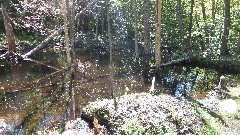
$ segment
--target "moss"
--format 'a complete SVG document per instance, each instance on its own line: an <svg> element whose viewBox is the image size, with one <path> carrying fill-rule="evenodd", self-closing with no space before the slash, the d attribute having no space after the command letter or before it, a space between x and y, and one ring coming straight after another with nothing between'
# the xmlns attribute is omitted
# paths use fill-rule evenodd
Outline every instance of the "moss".
<svg viewBox="0 0 240 135"><path fill-rule="evenodd" d="M201 107L197 107L197 110L200 116L204 122L205 124L197 133L197 134L202 135L219 135L220 133L218 131L217 126L216 126L214 117L213 117L209 114L203 109Z"/></svg>
<svg viewBox="0 0 240 135"><path fill-rule="evenodd" d="M119 129L119 134L126 135L163 135L167 134L172 135L178 134L173 132L175 131L173 131L168 127L160 124L158 127L145 126L140 124L137 122L132 122L128 123L126 127Z"/></svg>

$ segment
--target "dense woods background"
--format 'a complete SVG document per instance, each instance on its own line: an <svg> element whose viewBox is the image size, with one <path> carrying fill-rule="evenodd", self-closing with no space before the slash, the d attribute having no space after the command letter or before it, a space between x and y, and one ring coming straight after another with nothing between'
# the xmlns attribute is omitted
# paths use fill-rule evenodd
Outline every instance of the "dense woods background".
<svg viewBox="0 0 240 135"><path fill-rule="evenodd" d="M6 6L6 9L10 16L11 24L13 28L17 44L25 42L31 45L40 43L52 33L64 25L64 13L74 9L68 16L69 26L74 25L74 33L76 41L75 46L87 47L92 46L92 48L100 47L102 48L106 47L109 51L111 45L113 49L125 48L133 59L144 56L144 63L154 58L152 54L158 51L160 45L163 58L163 62L168 61L170 56L173 59L178 59L191 54L210 59L217 59L224 56L232 56L233 60L237 60L240 52L239 29L239 15L240 5L237 0L213 0L209 1L201 0L180 0L174 1L168 0L159 2L157 9L157 1L120 0L116 1L103 1L99 0L85 1L66 1L68 8L64 8L62 1L55 0L49 1L42 1L26 0L22 1L14 0L8 0L1 4ZM4 18L1 16L1 39L2 45L6 44L6 38L4 26ZM64 39L57 36L54 37L55 43ZM156 34L156 26L159 26L161 31ZM160 40L155 40L160 33ZM159 16L161 21L156 21ZM160 56L156 55L156 61ZM158 46L157 42L162 42ZM153 48L158 48L155 52ZM155 10L161 10L158 12ZM81 11L82 13L78 15Z"/></svg>
<svg viewBox="0 0 240 135"><path fill-rule="evenodd" d="M204 97L209 96L204 92L214 90L222 90L222 84L225 89L225 72L233 75L226 74L226 81L233 91L238 91L239 87L237 79L231 79L232 76L237 78L240 71L240 0L0 0L1 7L0 24L0 63L2 74L15 74L19 77L32 77L30 81L23 82L10 75L11 80L7 79L0 80L1 103L3 107L8 95L12 96L17 93L27 96L35 96L39 99L32 104L33 108L27 110L14 130L27 129L25 133L33 133L40 118L50 118L58 116L62 123L78 118L76 112L82 113L79 108L83 108L81 100L96 100L98 96L114 100L114 106L109 112L109 116L112 112L122 111L116 106L129 104L117 99L120 95L132 102L131 96L125 97L129 91L141 97L137 103L144 108L150 106L141 100L149 99L149 103L157 101L165 103L158 106L151 104L153 108L157 107L159 112L167 110L164 114L172 120L164 119L166 123L172 122L180 127L172 128L176 133L181 133L180 129L185 127L186 123L181 123L183 119L172 111L171 105L192 115L191 119L201 120L200 124L195 127L190 124L186 133L194 132L198 133L198 126L206 126L206 132L216 131L202 116L206 110L211 113L212 117L219 119L221 118L210 109L200 104L213 104L206 100L197 101L188 99L193 105L173 97L178 95L189 96L196 94L195 88L200 90L197 96L201 97L203 92ZM32 69L21 70L21 61L32 62L33 73L19 74ZM151 94L159 91L165 94L156 98ZM35 79L35 72L40 71L44 76ZM230 90L229 98L233 98L239 101L239 93L234 97ZM98 131L99 122L94 118L94 128ZM60 111L52 113L51 108L57 106ZM64 65L57 67L50 65L58 62ZM138 94L142 91L150 91L150 94ZM43 56L44 60L37 60L38 55ZM94 58L79 59L85 55ZM216 99L216 104L220 103L223 99ZM65 55L63 59L54 56ZM87 51L84 55L80 54L82 50ZM108 119L118 120L115 116ZM165 129L165 125L156 128ZM121 124L129 124L127 120ZM214 68L214 72L210 69L204 68ZM223 79L219 82L220 75ZM85 94L92 90L91 94ZM41 67L46 66L48 70ZM38 52L48 52L42 54ZM34 63L39 65L34 67ZM215 88L215 83L219 83ZM191 107L195 108L193 112ZM235 116L239 118L239 114Z"/></svg>

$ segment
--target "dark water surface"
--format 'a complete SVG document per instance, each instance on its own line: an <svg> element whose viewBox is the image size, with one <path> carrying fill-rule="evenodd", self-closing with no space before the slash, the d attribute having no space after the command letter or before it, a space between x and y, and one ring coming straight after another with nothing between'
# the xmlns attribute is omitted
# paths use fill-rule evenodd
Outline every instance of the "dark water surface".
<svg viewBox="0 0 240 135"><path fill-rule="evenodd" d="M66 66L66 60L64 52L44 52L33 57L33 59L37 61L23 61L16 65L12 65L1 61L0 66L0 119L5 121L9 126L9 130L18 132L18 134L25 134L34 133L48 129L58 128L61 127L66 116L66 106L73 106L76 117L80 117L81 108L89 102L104 98L111 98L111 88L113 88L116 96L124 94L128 92L147 92L150 86L143 86L140 67L137 67L132 60L125 61L126 58L116 56L113 69L114 75L113 86L110 82L110 73L109 60L105 54L97 53L93 51L79 50L76 54L82 65L86 64L88 68L84 69L79 68L73 84L74 96L72 104L67 104L68 95L63 92L64 88L62 83L67 72L62 72L53 76L46 77L46 76ZM162 79L160 86L158 86L166 92L178 97L182 96L186 93L197 98L203 98L205 94L199 94L213 89L219 81L219 77L223 74L219 73L214 70L195 67L188 67L171 67L163 68L161 77ZM239 85L239 75L232 75L224 74L228 81L228 86L234 86ZM39 78L44 78L39 81L38 82Z"/></svg>

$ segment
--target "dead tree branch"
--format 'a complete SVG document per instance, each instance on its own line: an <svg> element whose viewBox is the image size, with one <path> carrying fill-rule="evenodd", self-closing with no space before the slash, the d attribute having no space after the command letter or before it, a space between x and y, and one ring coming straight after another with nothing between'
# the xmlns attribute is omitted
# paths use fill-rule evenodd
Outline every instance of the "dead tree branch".
<svg viewBox="0 0 240 135"><path fill-rule="evenodd" d="M24 59L27 58L37 52L47 47L48 47L48 43L53 40L53 38L59 35L63 32L64 28L62 25L61 27L52 34L40 44L35 47L35 48L23 55L22 56ZM79 19L77 18L79 18L81 14L83 14L86 10L87 9L97 1L95 0L91 3L90 3L83 9L78 13L77 13L75 17L75 21Z"/></svg>

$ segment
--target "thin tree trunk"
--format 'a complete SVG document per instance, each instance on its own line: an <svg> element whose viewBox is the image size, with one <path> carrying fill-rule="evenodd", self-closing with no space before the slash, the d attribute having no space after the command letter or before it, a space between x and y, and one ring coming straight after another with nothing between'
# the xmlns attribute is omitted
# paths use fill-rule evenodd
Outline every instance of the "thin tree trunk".
<svg viewBox="0 0 240 135"><path fill-rule="evenodd" d="M239 36L237 46L237 53L240 57L240 33L239 31Z"/></svg>
<svg viewBox="0 0 240 135"><path fill-rule="evenodd" d="M70 21L69 19L70 23L69 29L70 37L70 41L72 57L72 63L75 63L75 56L76 58L75 53L75 46L74 48L75 42L75 38L76 40L75 35L75 21L76 23L75 16L75 0L72 0L72 4L71 9L69 15L70 13L69 17L70 15Z"/></svg>
<svg viewBox="0 0 240 135"><path fill-rule="evenodd" d="M161 1L163 0L156 0L156 20L157 18L156 23L156 36L155 34L156 38L155 53L155 62L156 60L155 66L156 78L158 82L160 79L160 72L161 56L161 9L162 5Z"/></svg>
<svg viewBox="0 0 240 135"><path fill-rule="evenodd" d="M137 8L136 4L137 6L136 0L133 0L133 8L134 20L135 26L134 24L135 28L134 26L135 34L135 56L138 60L139 57L138 44L138 28L137 15L136 6Z"/></svg>
<svg viewBox="0 0 240 135"><path fill-rule="evenodd" d="M107 17L107 26L108 24L107 29L108 27L107 32L108 38L108 42L110 57L110 65L111 81L110 83L111 87L111 95L114 101L114 106L116 111L117 109L117 104L115 95L114 91L113 82L113 67L114 69L113 65L112 61L113 63L112 49L112 45L111 30L110 16L110 12L109 7L110 9L109 5L110 7L109 3L110 4L109 0L106 0Z"/></svg>
<svg viewBox="0 0 240 135"><path fill-rule="evenodd" d="M207 24L206 20L207 22L206 13L205 6L203 1L201 2L202 12L204 22L204 26L205 36L205 44L208 45L209 43L209 36L208 31Z"/></svg>
<svg viewBox="0 0 240 135"><path fill-rule="evenodd" d="M212 0L212 20L214 24L215 22L215 7L216 9L215 5L216 7L215 0Z"/></svg>
<svg viewBox="0 0 240 135"><path fill-rule="evenodd" d="M191 0L191 6L190 19L189 17L190 21L188 30L189 34L188 39L189 50L192 50L193 48L191 43L192 31L192 25L193 21L192 23L193 17L193 12L194 4L194 0Z"/></svg>
<svg viewBox="0 0 240 135"><path fill-rule="evenodd" d="M69 112L69 115L68 120L75 119L75 101L73 83L74 79L75 69L76 67L72 65L76 63L74 62L75 54L74 50L75 36L75 13L74 8L75 10L74 4L75 6L75 1L73 0L71 2L72 4L70 8L69 0L63 0L63 8L64 24L65 40L66 44L67 62L67 66L71 66L70 71L70 73L66 75L66 79L65 77L67 83L66 88L69 94L68 102L67 104L69 105L67 109L67 112Z"/></svg>
<svg viewBox="0 0 240 135"><path fill-rule="evenodd" d="M70 82L72 86L75 78L76 66L74 66L76 61L75 50L75 46L74 48L75 42L75 0L72 0L72 5L70 9L71 9L69 13L69 20L70 18L69 23L69 27L70 41L70 45L71 51L70 49L71 57L71 66L72 64L70 71L71 69L70 74ZM72 87L69 92L69 93L71 100L70 100L72 104L71 109L70 107L71 111L71 114L73 119L76 119L76 114L75 107L76 109L75 96L75 91L74 87Z"/></svg>
<svg viewBox="0 0 240 135"><path fill-rule="evenodd" d="M147 84L148 82L148 75L149 69L150 53L150 28L149 23L150 13L149 9L150 11L150 1L148 0L144 0L144 49L143 66L144 70L143 71L143 75L144 83Z"/></svg>
<svg viewBox="0 0 240 135"><path fill-rule="evenodd" d="M99 4L98 6L98 0L97 0L96 9L96 14L97 12L96 19L96 41L98 41L99 29L99 6L98 8Z"/></svg>
<svg viewBox="0 0 240 135"><path fill-rule="evenodd" d="M68 28L68 15L67 17L69 10L68 12L69 6L68 8L69 4L69 0L63 0L63 9L64 25L65 40L66 46L67 61L67 65L70 66L71 62L71 58L70 51L71 47L70 49L69 39L69 37L68 33L69 35Z"/></svg>
<svg viewBox="0 0 240 135"><path fill-rule="evenodd" d="M212 22L213 24L211 32L211 41L209 42L213 43L213 39L215 36L215 7L216 9L215 5L216 7L215 0L212 0Z"/></svg>
<svg viewBox="0 0 240 135"><path fill-rule="evenodd" d="M2 12L4 23L6 34L7 39L8 43L8 52L9 54L16 53L16 49L15 38L13 30L11 23L10 18L8 14L5 6L3 2L2 5Z"/></svg>
<svg viewBox="0 0 240 135"><path fill-rule="evenodd" d="M225 7L224 8L225 13L224 24L224 32L222 38L222 42L220 50L220 56L226 56L230 55L230 53L228 49L228 44L227 46L229 38L230 20L231 22L230 17L230 0L224 0Z"/></svg>
<svg viewBox="0 0 240 135"><path fill-rule="evenodd" d="M184 48L182 49L183 51L187 48L186 47L184 44L184 27L182 19L182 11L181 0L177 0L177 18L179 27L180 31L179 29L180 35L180 45Z"/></svg>

